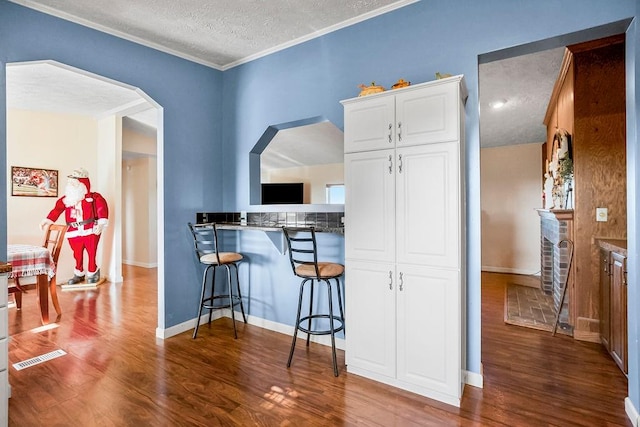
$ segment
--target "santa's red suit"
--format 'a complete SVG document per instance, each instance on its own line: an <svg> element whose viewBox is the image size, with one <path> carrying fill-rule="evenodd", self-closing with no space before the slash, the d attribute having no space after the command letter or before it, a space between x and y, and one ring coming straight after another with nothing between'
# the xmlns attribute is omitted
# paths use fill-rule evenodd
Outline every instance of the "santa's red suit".
<svg viewBox="0 0 640 427"><path fill-rule="evenodd" d="M87 281L95 283L99 280L99 272L96 260L96 254L101 231L108 223L108 207L105 199L100 193L90 192L90 183L87 172L80 168L70 175L65 196L58 199L54 207L43 221L41 227L56 221L63 212L65 213L65 221L69 227L67 231L66 236L73 251L75 261L74 278L69 282L78 283L85 279L83 254L86 249L88 260L87 270L88 276ZM74 201L71 194L75 191L79 195L74 197L80 201ZM84 197L80 195L84 193Z"/></svg>

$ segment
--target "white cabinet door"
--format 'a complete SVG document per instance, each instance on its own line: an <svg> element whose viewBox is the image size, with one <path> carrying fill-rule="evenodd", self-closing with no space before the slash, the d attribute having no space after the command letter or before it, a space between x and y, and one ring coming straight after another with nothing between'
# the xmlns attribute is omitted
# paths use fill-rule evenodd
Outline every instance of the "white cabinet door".
<svg viewBox="0 0 640 427"><path fill-rule="evenodd" d="M391 96L376 97L358 102L344 105L345 114L344 135L344 145L345 153L384 149L395 147L395 99L392 95Z"/></svg>
<svg viewBox="0 0 640 427"><path fill-rule="evenodd" d="M397 205L396 210L397 262L452 268L459 268L460 258L460 227L459 152L457 142L451 142L400 148L396 150L396 195Z"/></svg>
<svg viewBox="0 0 640 427"><path fill-rule="evenodd" d="M436 394L431 396L446 401L450 399L452 404L460 404L456 401L461 395L461 301L459 289L459 272L452 270L444 270L405 264L397 264L398 281L397 298L397 378L406 383L423 388Z"/></svg>
<svg viewBox="0 0 640 427"><path fill-rule="evenodd" d="M382 150L369 152L345 154L345 258L374 261L384 261L393 262L395 258L395 191L394 150Z"/></svg>
<svg viewBox="0 0 640 427"><path fill-rule="evenodd" d="M447 84L437 84L412 91L400 92L396 97L396 147L436 142L455 141L459 139L459 89L457 85Z"/></svg>
<svg viewBox="0 0 640 427"><path fill-rule="evenodd" d="M395 301L395 270L393 264L383 263L372 263L347 260L345 275L345 299L347 308L346 357L346 363L349 371L359 373L363 370L388 377L394 378L396 366L395 334L396 324Z"/></svg>

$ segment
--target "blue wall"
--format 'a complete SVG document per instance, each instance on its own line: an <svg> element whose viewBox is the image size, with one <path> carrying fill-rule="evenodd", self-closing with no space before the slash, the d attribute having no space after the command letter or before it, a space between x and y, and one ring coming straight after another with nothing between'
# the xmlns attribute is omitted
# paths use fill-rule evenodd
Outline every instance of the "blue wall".
<svg viewBox="0 0 640 427"><path fill-rule="evenodd" d="M201 279L195 270L186 225L196 211L249 210L249 152L267 126L314 116L324 116L343 128L342 108L338 101L358 95L358 84L374 81L388 87L400 77L415 83L433 80L435 71L464 75L470 93L466 108L467 155L468 311L468 370L481 373L480 290L480 199L478 81L478 60L499 51L529 45L523 50L555 47L600 36L626 23L583 32L588 29L635 17L638 0L542 0L538 1L484 0L424 1L254 61L223 73L0 0L0 200L6 200L6 146L5 63L12 62L52 59L141 88L164 107L165 235L165 328L193 318L199 289L191 285ZM297 281L293 279L287 261L265 233L247 232L237 237L237 244L251 261L243 267L244 293L251 296L250 314L290 325ZM635 220L638 204L633 192L637 189L640 154L635 146L638 124L634 118L638 108L636 58L640 58L637 43L630 43L627 59L630 126L629 139L629 181L630 255L630 312L637 312L638 230ZM630 365L629 395L636 408L640 407L638 376L638 316L630 313ZM330 259L343 260L341 237L324 235L322 245ZM6 254L6 207L0 211L0 259ZM637 40L637 28L633 23L627 39Z"/></svg>
<svg viewBox="0 0 640 427"><path fill-rule="evenodd" d="M171 326L193 318L199 295L198 289L187 284L198 283L199 278L192 266L192 245L188 239L186 223L194 219L196 211L211 211L220 209L222 204L221 115L222 73L218 71L111 36L0 0L0 153L0 200L4 207L0 212L0 259L6 259L6 82L5 63L41 60L54 60L138 87L164 107L164 142L165 243L165 324Z"/></svg>
<svg viewBox="0 0 640 427"><path fill-rule="evenodd" d="M464 75L470 93L466 107L467 158L468 308L468 370L481 373L480 288L480 201L478 75L478 60L567 45L625 31L635 12L635 1L544 1L530 2L503 0L475 2L459 1L422 1L393 12L234 68L224 73L223 122L225 194L224 209L235 210L250 209L248 192L249 162L247 154L269 125L322 115L343 129L343 110L338 100L354 97L359 91L356 85L373 81L388 87L400 78L416 83L433 80L435 71ZM271 265L252 265L252 275L273 274ZM285 281L287 276L273 278L274 283Z"/></svg>

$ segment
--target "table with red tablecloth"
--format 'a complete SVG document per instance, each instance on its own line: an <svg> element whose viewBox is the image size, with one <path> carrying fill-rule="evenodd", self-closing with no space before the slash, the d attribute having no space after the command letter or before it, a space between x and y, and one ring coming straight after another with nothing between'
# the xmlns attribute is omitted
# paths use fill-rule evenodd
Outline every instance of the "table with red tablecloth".
<svg viewBox="0 0 640 427"><path fill-rule="evenodd" d="M18 278L35 276L37 278L36 282L36 286L41 315L42 323L46 325L49 321L48 306L48 290L49 280L55 276L55 265L48 248L42 246L38 246L21 244L12 244L7 246L7 263L11 264L12 270L8 277L11 278Z"/></svg>

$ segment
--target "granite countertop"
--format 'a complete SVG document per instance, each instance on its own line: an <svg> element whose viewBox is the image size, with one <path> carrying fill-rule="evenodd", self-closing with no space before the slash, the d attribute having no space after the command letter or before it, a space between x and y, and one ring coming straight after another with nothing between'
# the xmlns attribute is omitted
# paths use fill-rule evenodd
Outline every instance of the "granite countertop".
<svg viewBox="0 0 640 427"><path fill-rule="evenodd" d="M0 274L3 273L8 273L12 271L12 265L3 261L0 261Z"/></svg>
<svg viewBox="0 0 640 427"><path fill-rule="evenodd" d="M597 238L596 241L598 246L606 250L618 253L626 257L627 255L627 240L625 239L600 238Z"/></svg>
<svg viewBox="0 0 640 427"><path fill-rule="evenodd" d="M283 227L282 225L278 226L257 225L249 224L244 225L240 223L230 223L216 223L218 229L225 230L248 230L271 231L281 231ZM326 232L331 233L344 234L344 227L324 227L314 226L317 233L318 232Z"/></svg>

